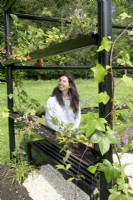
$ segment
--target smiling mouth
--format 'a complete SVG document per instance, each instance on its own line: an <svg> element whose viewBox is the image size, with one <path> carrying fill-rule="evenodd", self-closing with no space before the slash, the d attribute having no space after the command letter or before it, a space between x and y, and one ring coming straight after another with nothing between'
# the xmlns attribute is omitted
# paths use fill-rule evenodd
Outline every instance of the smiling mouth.
<svg viewBox="0 0 133 200"><path fill-rule="evenodd" d="M59 85L59 88L63 88L63 86L61 85Z"/></svg>

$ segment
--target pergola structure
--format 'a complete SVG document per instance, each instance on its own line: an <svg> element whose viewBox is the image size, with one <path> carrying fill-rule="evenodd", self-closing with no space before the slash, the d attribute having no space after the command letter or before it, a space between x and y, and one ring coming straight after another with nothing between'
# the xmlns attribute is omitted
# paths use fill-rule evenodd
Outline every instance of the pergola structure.
<svg viewBox="0 0 133 200"><path fill-rule="evenodd" d="M100 45L102 38L105 37L112 41L112 0L97 0L97 8L98 28L98 32L96 33L91 32L85 35L81 35L81 36L74 39L71 39L67 41L52 45L42 50L31 52L30 55L33 59L42 58L53 55L65 53L79 49L88 48L93 45ZM10 59L11 51L10 39L11 29L11 25L10 20L11 9L16 2L16 0L9 0L7 4L4 8L5 16L5 33L6 45L7 59L6 63L7 67L7 87L8 103L8 107L11 113L13 113L13 99L9 98L9 94L13 94L13 82L12 71L21 69L25 70L28 69L43 70L45 68L40 68L33 66L24 66L26 67L19 66L18 60ZM108 124L112 125L112 120L111 116L112 106L112 77L109 72L105 78L104 82L99 84L99 93L105 91L106 91L110 98L109 102L107 104L99 103L99 117L104 118L106 117ZM15 149L14 119L10 115L8 119L9 127L9 134L10 154L10 158L12 158L12 154ZM103 174L101 172L100 179L100 200L107 200L109 195L108 190L112 185L107 183ZM16 14L19 18L24 19L35 20L39 20L53 22L59 22L62 20L58 18L42 17L25 14ZM103 66L110 65L110 52L103 51L99 53L98 62ZM78 66L71 66L61 67L59 66L54 68L54 70L58 69L62 70L63 69L90 69L86 66L82 67ZM104 158L105 158L112 162L112 148L110 147L109 151L105 154ZM45 70L53 69L52 67L46 67ZM120 27L115 26L116 29Z"/></svg>

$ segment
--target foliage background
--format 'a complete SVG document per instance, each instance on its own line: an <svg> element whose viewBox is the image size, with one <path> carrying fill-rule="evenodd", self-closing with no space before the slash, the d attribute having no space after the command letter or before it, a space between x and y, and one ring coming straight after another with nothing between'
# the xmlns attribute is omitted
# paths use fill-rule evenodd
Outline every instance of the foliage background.
<svg viewBox="0 0 133 200"><path fill-rule="evenodd" d="M86 33L90 31L97 31L97 18L96 1L84 0L86 1L80 0L76 0L72 1L68 0L67 1L63 0L64 1L58 0L57 1L51 0L52 1L41 0L38 2L34 0L21 0L16 2L12 9L10 13L27 13L31 15L44 16L49 16L53 17L62 18L72 21L71 25L63 23L47 22L32 20L20 20L23 24L22 30L29 26L35 27L39 29L40 27L45 33L49 30L52 30L52 26L58 28L67 38L74 37L78 35ZM67 54L62 61L62 57L46 58L45 57L44 64L49 65L49 64L54 66L57 65L81 65L93 66L96 64L97 60L96 48L88 48L81 51L77 51L73 53ZM115 7L115 11L113 14L113 24L121 25L126 26L131 19L127 19L126 22L121 22L119 16L122 12L126 12L128 15L132 14L133 6L133 2L130 0L123 1L113 0L112 2L112 6ZM5 79L5 68L4 64L5 58L5 52L4 48L5 46L4 42L5 38L4 33L4 16L3 7L7 1L1 0L0 3L0 38L1 42L0 47L0 66L1 64L0 73L0 79ZM39 72L31 71L25 72L24 77L30 79L28 78L39 79L52 79L58 77L59 71L54 70L52 73L44 72ZM133 59L132 49L133 45L133 38L123 37L117 44L114 52L117 56L117 52L121 49L127 50L130 55L132 61ZM84 70L79 71L71 71L75 76L77 78L88 78L92 77L92 72ZM12 48L17 49L19 45L18 42L18 36L15 30L13 24L11 29L12 35ZM113 29L113 38L114 40L121 31L121 30L117 29ZM114 76L120 76L125 72L122 70L115 70ZM117 64L114 60L113 66L117 66ZM128 72L132 75L131 71Z"/></svg>

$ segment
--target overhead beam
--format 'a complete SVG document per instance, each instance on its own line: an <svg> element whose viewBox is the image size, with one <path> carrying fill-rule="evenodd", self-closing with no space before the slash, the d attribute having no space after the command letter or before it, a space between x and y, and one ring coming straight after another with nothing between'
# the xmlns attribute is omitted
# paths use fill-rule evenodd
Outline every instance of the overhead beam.
<svg viewBox="0 0 133 200"><path fill-rule="evenodd" d="M116 29L120 29L124 30L125 29L132 30L133 28L133 26L123 26L117 25L113 25L112 28Z"/></svg>
<svg viewBox="0 0 133 200"><path fill-rule="evenodd" d="M54 69L59 70L67 70L78 69L87 70L93 68L90 66L48 66L44 67L30 66L12 66L12 70L32 70L30 69L37 70L56 70Z"/></svg>
<svg viewBox="0 0 133 200"><path fill-rule="evenodd" d="M89 33L87 35L83 35L76 38L72 39L56 44L50 46L46 48L41 50L37 50L33 52L32 52L28 55L33 59L41 58L53 55L59 54L63 54L67 53L71 51L77 50L91 46L99 44L98 43L98 35L93 33L93 32Z"/></svg>
<svg viewBox="0 0 133 200"><path fill-rule="evenodd" d="M15 4L16 0L9 0L6 5L5 5L3 9L4 9L5 12L8 12L14 4Z"/></svg>
<svg viewBox="0 0 133 200"><path fill-rule="evenodd" d="M69 21L63 18L48 17L44 16L37 16L33 15L25 14L16 13L15 15L19 18L22 19L26 19L37 20L41 21L56 22L60 22L71 23Z"/></svg>
<svg viewBox="0 0 133 200"><path fill-rule="evenodd" d="M64 18L49 17L43 16L38 16L27 14L16 13L15 15L19 18L22 19L26 19L37 20L41 21L56 22L62 22L69 23L70 25L71 21L69 21ZM128 26L130 27L118 25L117 24L113 24L112 27L113 28L119 29L123 29L127 28L128 30L132 30L133 28L133 26Z"/></svg>
<svg viewBox="0 0 133 200"><path fill-rule="evenodd" d="M92 68L95 66L83 66L85 65L78 66L74 65L76 66L59 66L61 65L57 66L51 66L49 65L44 67L30 66L31 65L27 66L29 65L25 66L20 66L16 65L18 66L13 65L12 68L12 70L56 70L54 69L59 70L73 70L78 69L79 71L79 69L83 70L87 70ZM133 70L133 68L131 67L117 66L112 68L115 70L117 69L121 69L123 70L128 69Z"/></svg>
<svg viewBox="0 0 133 200"><path fill-rule="evenodd" d="M41 50L37 50L33 52L32 52L28 55L33 59L31 60L35 59L42 58L54 55L60 54L64 54L72 51L77 50L91 46L96 46L98 43L98 34L96 34L92 32L91 32L86 35L83 35L79 36L76 38L65 41L61 43L54 44L46 48ZM10 65L18 63L20 63L20 61L16 59L10 59L5 62L6 65Z"/></svg>

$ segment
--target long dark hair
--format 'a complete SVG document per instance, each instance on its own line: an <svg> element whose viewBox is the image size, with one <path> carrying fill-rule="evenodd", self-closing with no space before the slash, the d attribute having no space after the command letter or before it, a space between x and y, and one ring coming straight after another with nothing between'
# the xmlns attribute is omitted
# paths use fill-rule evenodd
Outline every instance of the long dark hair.
<svg viewBox="0 0 133 200"><path fill-rule="evenodd" d="M65 75L61 75L60 77L64 76L68 78L68 80L70 87L68 93L68 95L70 99L70 105L72 109L75 114L78 113L79 109L79 95L77 91L76 85L75 85L73 77L69 74L63 74ZM55 87L53 91L51 96L55 96L59 104L63 107L64 105L63 96L62 98L62 93L59 89L58 87L59 86Z"/></svg>

